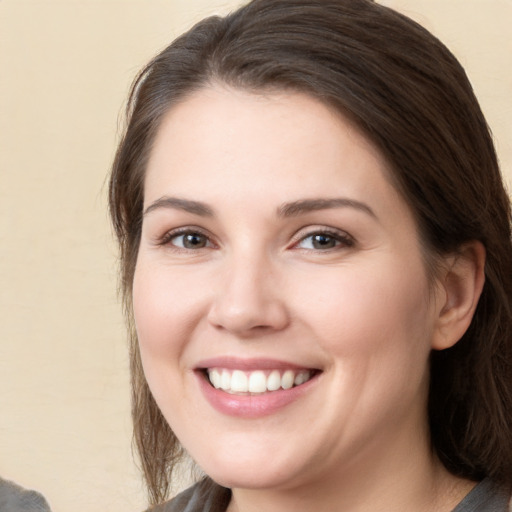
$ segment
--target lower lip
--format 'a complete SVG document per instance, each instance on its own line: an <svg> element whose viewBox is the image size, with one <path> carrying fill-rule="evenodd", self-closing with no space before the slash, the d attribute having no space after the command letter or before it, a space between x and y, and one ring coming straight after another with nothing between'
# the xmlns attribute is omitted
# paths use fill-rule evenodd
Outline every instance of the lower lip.
<svg viewBox="0 0 512 512"><path fill-rule="evenodd" d="M196 372L202 392L214 409L223 414L236 417L245 418L258 418L270 415L291 404L307 393L316 382L318 375L316 375L304 384L293 387L287 390L279 390L257 395L238 395L225 392L212 386L202 372Z"/></svg>

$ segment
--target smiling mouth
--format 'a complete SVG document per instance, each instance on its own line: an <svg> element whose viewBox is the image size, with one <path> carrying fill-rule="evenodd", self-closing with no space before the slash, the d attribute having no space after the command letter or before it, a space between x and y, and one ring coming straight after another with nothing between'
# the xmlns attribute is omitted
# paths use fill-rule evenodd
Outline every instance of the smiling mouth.
<svg viewBox="0 0 512 512"><path fill-rule="evenodd" d="M287 390L301 385L312 379L318 372L318 370L293 369L281 370L276 369L272 370L261 370L249 371L235 370L223 368L209 368L205 370L206 376L212 386L229 394L246 395L256 395L283 390Z"/></svg>

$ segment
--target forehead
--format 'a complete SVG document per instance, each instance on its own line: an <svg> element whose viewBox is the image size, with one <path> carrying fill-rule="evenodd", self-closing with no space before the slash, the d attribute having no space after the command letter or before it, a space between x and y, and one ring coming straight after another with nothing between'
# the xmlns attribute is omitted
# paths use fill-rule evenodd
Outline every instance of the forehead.
<svg viewBox="0 0 512 512"><path fill-rule="evenodd" d="M151 151L146 177L147 193L151 192L152 183L166 177L167 181L187 178L199 185L202 179L216 176L225 182L251 178L253 187L270 173L275 177L286 174L295 181L300 181L314 187L320 184L318 178L330 180L337 177L341 168L361 173L361 178L377 173L387 179L390 173L385 158L371 141L363 135L355 124L327 105L306 94L294 92L276 92L260 94L219 86L198 90L170 109L163 118Z"/></svg>

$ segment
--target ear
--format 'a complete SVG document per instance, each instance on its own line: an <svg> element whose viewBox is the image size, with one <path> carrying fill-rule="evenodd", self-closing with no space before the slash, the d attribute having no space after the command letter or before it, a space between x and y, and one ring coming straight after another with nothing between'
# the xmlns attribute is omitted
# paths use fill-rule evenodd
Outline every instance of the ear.
<svg viewBox="0 0 512 512"><path fill-rule="evenodd" d="M437 320L432 341L432 348L436 350L443 350L456 344L467 330L471 322L483 288L485 280L484 270L486 254L484 246L478 241L472 241L463 245L457 253L446 257L441 274L438 280L439 293L437 295Z"/></svg>

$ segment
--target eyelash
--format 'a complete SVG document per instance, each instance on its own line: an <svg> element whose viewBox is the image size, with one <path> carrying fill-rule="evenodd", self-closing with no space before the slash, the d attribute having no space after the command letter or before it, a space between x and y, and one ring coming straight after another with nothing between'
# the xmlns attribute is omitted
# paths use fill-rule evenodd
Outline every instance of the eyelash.
<svg viewBox="0 0 512 512"><path fill-rule="evenodd" d="M188 235L193 235L203 237L208 245L200 248L204 248L210 246L214 246L209 236L197 228L188 227L190 228L183 228L175 230L168 232L158 241L158 245L162 246L171 245L174 249L187 251L190 250L195 250L191 248L177 246L176 244L172 243L174 239Z"/></svg>
<svg viewBox="0 0 512 512"><path fill-rule="evenodd" d="M344 232L336 230L323 228L311 231L303 236L297 236L298 240L292 246L304 250L315 250L325 252L341 248L349 248L354 246L355 240L348 234ZM329 240L334 241L335 245L334 247L320 248L301 248L297 246L309 239L313 239L313 237L323 237Z"/></svg>
<svg viewBox="0 0 512 512"><path fill-rule="evenodd" d="M291 247L301 250L311 251L326 252L344 247L345 248L354 247L355 241L349 234L341 231L330 229L322 228L310 231L302 236L300 235L295 236ZM158 241L158 245L163 246L171 245L174 250L190 251L208 248L217 247L212 241L210 237L201 230L196 228L183 228L168 232ZM205 245L195 248L176 245L173 241L180 237L184 237L188 235L200 237L205 239ZM335 245L333 247L321 248L310 247L310 248L299 247L299 245L309 239L313 239L313 237L323 237L328 241L333 241ZM313 240L312 244L316 243Z"/></svg>

